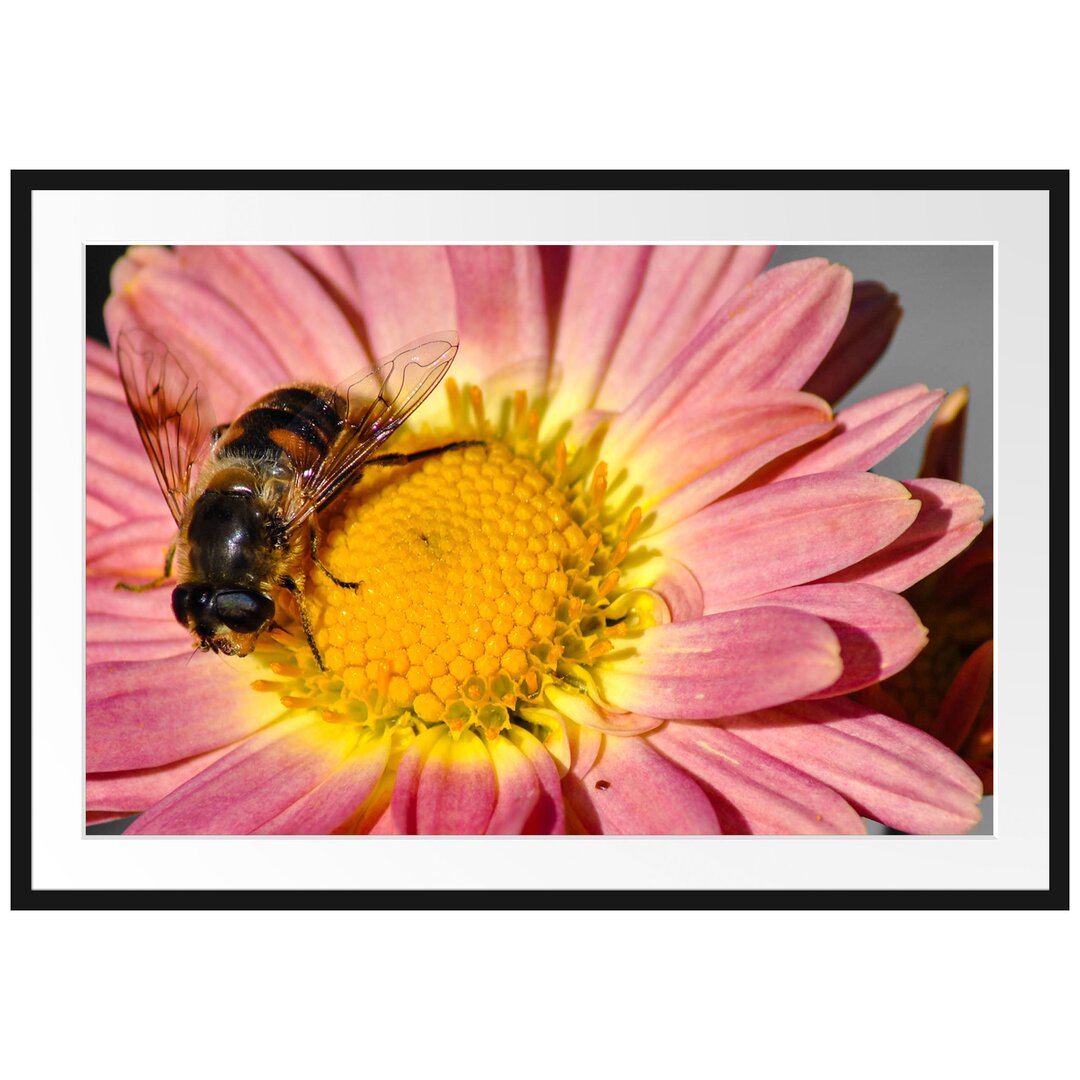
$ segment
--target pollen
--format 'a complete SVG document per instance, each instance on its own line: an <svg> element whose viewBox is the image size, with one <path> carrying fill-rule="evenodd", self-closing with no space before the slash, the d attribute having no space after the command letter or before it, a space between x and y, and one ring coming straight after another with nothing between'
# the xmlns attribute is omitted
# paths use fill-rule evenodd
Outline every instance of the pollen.
<svg viewBox="0 0 1080 1080"><path fill-rule="evenodd" d="M338 581L360 583L356 589L344 587L311 565L304 591L314 637L326 670L314 673L311 662L286 690L265 680L261 689L278 691L284 703L316 698L337 724L344 717L414 733L440 722L455 736L468 729L490 740L521 719L521 708L541 701L550 683L588 693L588 665L609 653L626 630L627 601L611 606L620 594L621 565L628 556L642 512L635 506L610 507L612 480L594 442L572 451L561 441L545 446L539 442L540 416L520 391L499 410L488 409L476 387L460 389L447 379L453 429L398 436L392 449L400 454L468 439L478 444L449 450L403 466L372 468L319 522L319 559ZM291 674L304 665L299 644L292 659L277 662L274 673Z"/></svg>

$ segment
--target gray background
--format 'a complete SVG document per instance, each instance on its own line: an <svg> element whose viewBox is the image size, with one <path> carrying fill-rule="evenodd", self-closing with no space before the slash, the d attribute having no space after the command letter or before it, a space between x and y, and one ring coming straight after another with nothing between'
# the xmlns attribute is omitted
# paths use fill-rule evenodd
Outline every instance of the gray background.
<svg viewBox="0 0 1080 1080"><path fill-rule="evenodd" d="M975 486L986 499L986 518L993 515L993 336L994 326L993 249L991 245L866 246L846 245L838 246L779 246L770 266L818 255L850 267L856 280L878 280L898 294L904 313L893 340L882 359L839 405L916 382L950 391L966 383L970 392L963 480ZM919 470L926 427L874 470L901 480L915 477Z"/></svg>

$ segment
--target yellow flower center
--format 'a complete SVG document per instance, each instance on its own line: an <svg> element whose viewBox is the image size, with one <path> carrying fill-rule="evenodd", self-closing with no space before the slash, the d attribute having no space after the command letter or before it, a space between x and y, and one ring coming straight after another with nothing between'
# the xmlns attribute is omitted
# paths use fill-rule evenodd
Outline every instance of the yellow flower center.
<svg viewBox="0 0 1080 1080"><path fill-rule="evenodd" d="M497 426L485 422L482 397L474 390L464 396L449 382L453 430L399 435L393 449L402 453L464 439L483 439L483 445L452 450L403 467L372 468L321 522L320 559L338 580L361 583L357 589L339 587L317 567L310 570L305 595L326 672L318 672L305 645L292 638L293 659L273 664L275 673L295 676L288 683L260 680L256 688L280 692L286 705L319 707L328 721L414 729L442 722L454 733L470 729L491 739L513 722L535 726L551 683L583 693L592 690L589 665L615 647L612 640L651 621L628 600L611 607L640 510L606 508L607 466L598 459L598 437L569 459L563 442L540 443L539 418L519 392Z"/></svg>

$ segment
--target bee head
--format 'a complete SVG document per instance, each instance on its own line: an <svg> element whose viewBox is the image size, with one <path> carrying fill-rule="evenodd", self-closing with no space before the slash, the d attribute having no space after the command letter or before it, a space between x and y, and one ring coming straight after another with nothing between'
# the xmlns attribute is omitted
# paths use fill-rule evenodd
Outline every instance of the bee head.
<svg viewBox="0 0 1080 1080"><path fill-rule="evenodd" d="M198 584L180 584L174 590L172 596L172 608L177 621L191 631L199 640L199 647L228 655L246 656L253 649L260 633L269 625L275 615L275 604L272 598L259 591L247 589L224 589Z"/></svg>

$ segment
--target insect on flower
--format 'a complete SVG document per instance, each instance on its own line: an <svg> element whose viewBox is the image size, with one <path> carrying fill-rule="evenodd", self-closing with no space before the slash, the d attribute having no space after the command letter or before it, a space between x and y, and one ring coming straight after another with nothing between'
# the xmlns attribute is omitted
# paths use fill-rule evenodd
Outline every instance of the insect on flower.
<svg viewBox="0 0 1080 1080"><path fill-rule="evenodd" d="M464 440L405 454L375 453L437 387L458 352L457 335L449 333L422 338L333 388L313 383L290 384L262 396L231 423L216 425L205 391L183 361L162 340L144 329L130 329L119 334L118 355L124 391L159 484L179 529L166 555L163 575L146 585L117 587L139 590L161 586L170 576L175 558L179 581L172 594L172 610L178 622L192 632L200 649L238 656L250 654L262 633L274 625L282 590L293 596L309 646L320 668L325 667L313 636L304 593L308 559L338 586L355 590L363 583L339 580L318 556L317 516L370 467L403 465L476 443Z"/></svg>

